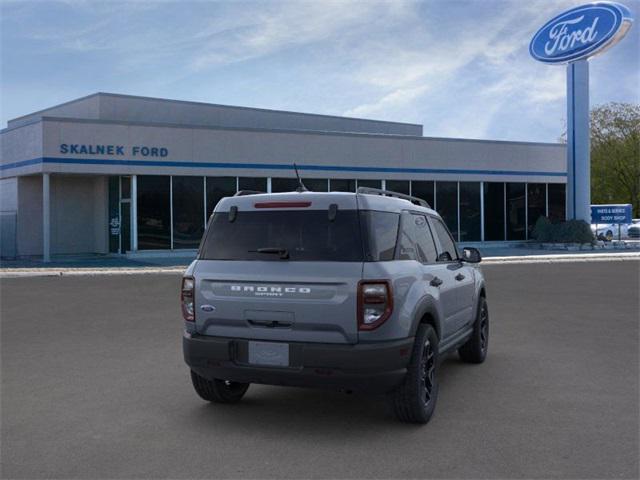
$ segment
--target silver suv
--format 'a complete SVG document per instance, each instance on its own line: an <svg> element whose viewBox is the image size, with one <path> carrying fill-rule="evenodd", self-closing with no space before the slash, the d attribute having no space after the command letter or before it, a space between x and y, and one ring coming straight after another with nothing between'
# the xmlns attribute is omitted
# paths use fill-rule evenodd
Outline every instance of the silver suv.
<svg viewBox="0 0 640 480"><path fill-rule="evenodd" d="M433 414L438 394L438 364L445 354L457 349L462 361L481 364L487 355L489 320L483 275L476 264L481 261L478 249L466 248L460 253L443 220L424 200L388 191L360 188L357 193L320 193L303 191L274 194L243 192L220 201L211 217L196 259L188 268L182 280L181 301L184 320L183 350L195 390L206 401L229 403L240 401L251 383L275 385L329 387L343 390L386 393L399 420L425 424Z"/></svg>

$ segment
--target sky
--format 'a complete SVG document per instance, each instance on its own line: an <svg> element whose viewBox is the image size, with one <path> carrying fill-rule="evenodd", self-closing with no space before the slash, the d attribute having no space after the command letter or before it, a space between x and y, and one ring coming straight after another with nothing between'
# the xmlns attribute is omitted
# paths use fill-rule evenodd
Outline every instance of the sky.
<svg viewBox="0 0 640 480"><path fill-rule="evenodd" d="M374 0L270 1L96 1L92 0L28 1L0 0L0 53L2 62L0 95L1 127L10 119L98 91L185 100L405 122L423 124L425 136L548 142L557 142L566 125L566 67L539 64L528 55L528 43L537 29L562 10L586 2L567 0L486 0L378 1ZM610 102L640 103L640 0L620 0L632 10L636 23L622 42L604 54L590 59L590 93L592 106Z"/></svg>

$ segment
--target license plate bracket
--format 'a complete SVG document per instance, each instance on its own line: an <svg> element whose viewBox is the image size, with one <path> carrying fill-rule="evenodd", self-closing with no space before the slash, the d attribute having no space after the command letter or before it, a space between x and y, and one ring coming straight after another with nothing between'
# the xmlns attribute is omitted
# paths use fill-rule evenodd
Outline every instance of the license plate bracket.
<svg viewBox="0 0 640 480"><path fill-rule="evenodd" d="M285 343L250 341L248 343L248 363L254 365L270 366L289 367L289 344Z"/></svg>

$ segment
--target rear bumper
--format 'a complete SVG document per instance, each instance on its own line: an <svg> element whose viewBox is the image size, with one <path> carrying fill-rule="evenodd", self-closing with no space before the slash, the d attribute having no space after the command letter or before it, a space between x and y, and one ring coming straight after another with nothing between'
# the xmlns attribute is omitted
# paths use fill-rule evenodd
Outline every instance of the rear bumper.
<svg viewBox="0 0 640 480"><path fill-rule="evenodd" d="M404 378L413 345L414 338L403 339L399 341L349 345L310 343L290 343L289 353L290 367L267 367L248 364L248 340L185 334L182 341L185 361L194 372L208 379L216 378L239 382L277 385L334 388L368 392L386 392L398 386Z"/></svg>

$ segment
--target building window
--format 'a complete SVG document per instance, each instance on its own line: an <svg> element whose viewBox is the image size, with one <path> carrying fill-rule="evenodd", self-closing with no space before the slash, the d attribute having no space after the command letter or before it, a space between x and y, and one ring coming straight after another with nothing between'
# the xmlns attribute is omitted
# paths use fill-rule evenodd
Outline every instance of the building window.
<svg viewBox="0 0 640 480"><path fill-rule="evenodd" d="M528 234L531 238L531 233L539 217L546 215L546 185L538 183L527 184L527 212Z"/></svg>
<svg viewBox="0 0 640 480"><path fill-rule="evenodd" d="M127 176L122 176L121 179L121 199L130 199L131 195L131 177Z"/></svg>
<svg viewBox="0 0 640 480"><path fill-rule="evenodd" d="M303 182L307 189L314 192L328 192L328 179L310 178L303 178Z"/></svg>
<svg viewBox="0 0 640 480"><path fill-rule="evenodd" d="M238 180L238 190L248 190L262 192L267 192L267 179L263 177L240 177Z"/></svg>
<svg viewBox="0 0 640 480"><path fill-rule="evenodd" d="M330 191L345 192L356 192L356 181L351 179L330 179Z"/></svg>
<svg viewBox="0 0 640 480"><path fill-rule="evenodd" d="M382 185L382 184L381 180L357 179L357 187L363 187L380 189Z"/></svg>
<svg viewBox="0 0 640 480"><path fill-rule="evenodd" d="M386 180L385 184L385 189L391 191L408 195L410 194L410 190L409 181L401 180Z"/></svg>
<svg viewBox="0 0 640 480"><path fill-rule="evenodd" d="M170 176L150 176L142 175L137 177L137 216L138 246L139 250L158 249L171 249L170 203Z"/></svg>
<svg viewBox="0 0 640 480"><path fill-rule="evenodd" d="M505 188L504 183L490 182L485 182L483 187L484 203L484 241L505 241Z"/></svg>
<svg viewBox="0 0 640 480"><path fill-rule="evenodd" d="M172 176L173 222L173 249L190 249L197 248L204 230L204 183L202 177L188 176Z"/></svg>
<svg viewBox="0 0 640 480"><path fill-rule="evenodd" d="M437 211L443 219L456 241L458 240L458 182L442 182L438 181L436 184L436 205Z"/></svg>
<svg viewBox="0 0 640 480"><path fill-rule="evenodd" d="M272 193L297 191L296 190L299 186L297 178L271 178L271 191ZM306 178L301 178L304 185L309 191L316 192L328 192L328 179Z"/></svg>
<svg viewBox="0 0 640 480"><path fill-rule="evenodd" d="M507 233L507 240L526 240L526 205L525 201L526 195L525 183L506 183L506 190Z"/></svg>
<svg viewBox="0 0 640 480"><path fill-rule="evenodd" d="M460 194L460 241L481 241L481 222L480 199L480 182L459 182Z"/></svg>
<svg viewBox="0 0 640 480"><path fill-rule="evenodd" d="M431 207L434 207L434 181L411 181L411 195L422 199L426 201Z"/></svg>
<svg viewBox="0 0 640 480"><path fill-rule="evenodd" d="M296 178L271 178L271 192L275 193L282 192L288 192L295 191L298 186L298 182Z"/></svg>
<svg viewBox="0 0 640 480"><path fill-rule="evenodd" d="M551 221L555 223L565 221L566 217L566 184L548 184L548 216Z"/></svg>
<svg viewBox="0 0 640 480"><path fill-rule="evenodd" d="M206 177L206 184L207 214L207 219L212 214L215 207L222 198L232 196L236 193L236 177Z"/></svg>

